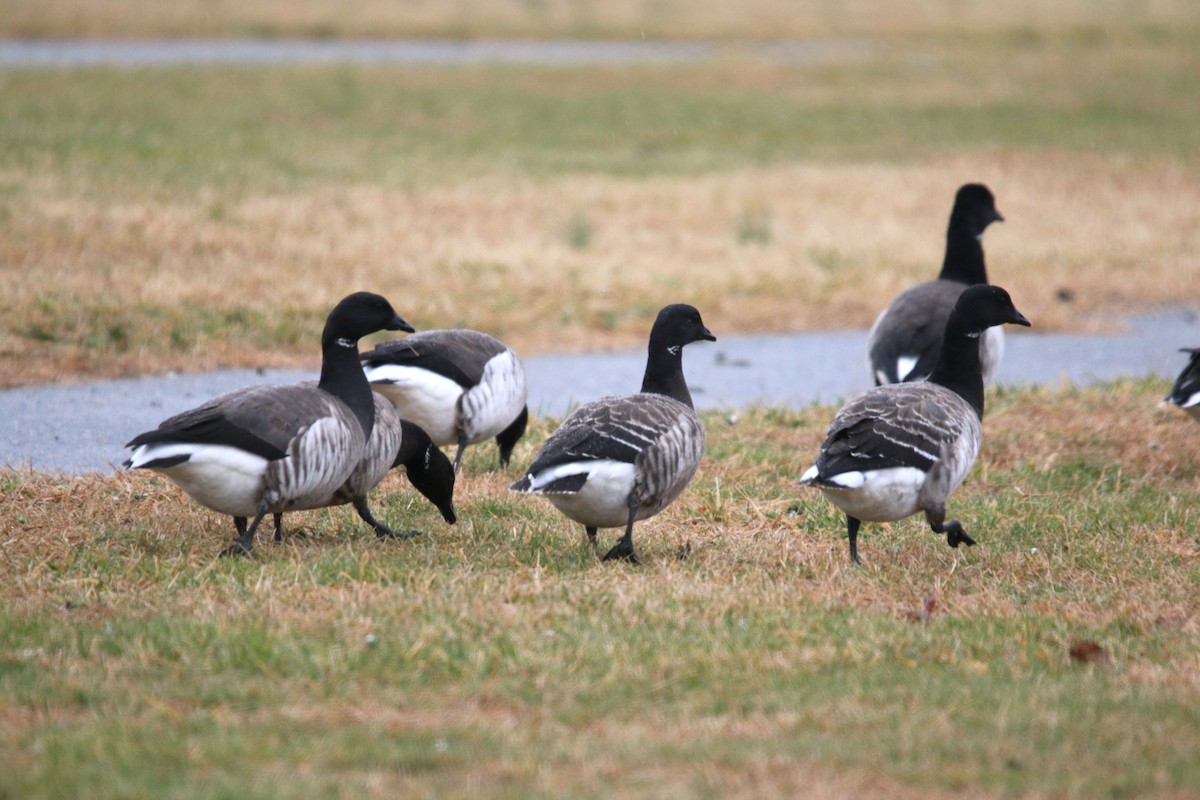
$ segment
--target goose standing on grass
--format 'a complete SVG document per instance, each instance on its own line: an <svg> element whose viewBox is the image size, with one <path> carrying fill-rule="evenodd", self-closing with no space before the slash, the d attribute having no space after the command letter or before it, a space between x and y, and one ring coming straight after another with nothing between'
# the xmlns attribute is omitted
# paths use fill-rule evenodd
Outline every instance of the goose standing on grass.
<svg viewBox="0 0 1200 800"><path fill-rule="evenodd" d="M501 465L507 467L514 447L525 431L528 417L526 380L523 365L512 350L488 334L465 329L423 331L403 339L383 343L361 356L367 377L374 389L392 401L401 416L423 428L437 445L458 445L453 465L457 473L466 446L496 437Z"/></svg>
<svg viewBox="0 0 1200 800"><path fill-rule="evenodd" d="M973 465L981 443L984 394L978 339L988 328L1007 323L1029 326L1029 321L1015 308L1007 292L998 286L976 285L964 291L951 312L938 361L928 381L878 386L845 405L833 419L814 465L805 473L797 485L818 487L846 516L851 560L858 563L857 536L861 521L895 521L923 510L933 531L945 534L950 547L976 544L957 520L945 521L945 502Z"/></svg>
<svg viewBox="0 0 1200 800"><path fill-rule="evenodd" d="M371 526L379 538L407 538L421 534L414 529L400 535L373 516L367 502L368 493L383 480L389 470L403 466L410 483L437 508L449 525L456 522L453 500L455 475L451 462L420 427L406 420L401 420L391 402L374 393L375 419L371 434L366 443L362 458L345 483L324 502L311 507L328 507L351 503L361 519ZM274 513L275 541L282 540L282 513Z"/></svg>
<svg viewBox="0 0 1200 800"><path fill-rule="evenodd" d="M1171 391L1166 400L1182 409L1195 419L1200 422L1200 348L1183 348L1180 352L1188 353L1190 357L1188 364L1179 375Z"/></svg>
<svg viewBox="0 0 1200 800"><path fill-rule="evenodd" d="M163 421L157 429L138 435L125 446L135 448L124 466L155 470L169 477L197 502L217 512L233 516L239 537L224 554L248 553L252 549L255 533L265 514L320 507L342 487L362 461L364 449L374 427L375 400L358 360L358 339L379 330L413 330L381 295L359 292L342 299L328 315L322 335L322 367L318 385L260 386L238 390Z"/></svg>
<svg viewBox="0 0 1200 800"><path fill-rule="evenodd" d="M632 542L633 524L661 512L680 495L692 478L703 455L706 439L703 424L696 414L682 370L682 350L685 345L700 340L715 341L715 336L705 327L697 310L690 305L676 304L662 308L652 328L642 388L639 394L604 397L576 409L544 444L525 475L510 487L512 491L543 495L567 517L583 525L590 541L595 543L598 528L625 527L624 535L603 558L639 561Z"/></svg>
<svg viewBox="0 0 1200 800"><path fill-rule="evenodd" d="M868 354L871 371L876 385L926 379L933 371L942 343L942 335L951 309L966 286L988 283L982 240L985 231L991 223L1003 221L1004 217L996 208L993 194L984 184L964 184L957 192L947 228L945 254L940 274L936 280L913 286L898 295L876 320L868 335ZM989 382L1002 357L1004 346L1003 331L999 327L989 330L980 340L983 379Z"/></svg>

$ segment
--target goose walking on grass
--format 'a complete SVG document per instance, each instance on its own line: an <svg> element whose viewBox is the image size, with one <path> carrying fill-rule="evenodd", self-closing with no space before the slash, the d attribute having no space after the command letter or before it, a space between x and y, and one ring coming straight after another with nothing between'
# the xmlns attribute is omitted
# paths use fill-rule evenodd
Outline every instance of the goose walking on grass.
<svg viewBox="0 0 1200 800"><path fill-rule="evenodd" d="M138 435L125 446L135 448L124 466L131 469L150 469L166 475L202 506L234 517L239 536L225 554L249 553L258 527L265 514L325 506L359 465L374 426L376 401L358 361L358 339L379 330L413 330L382 296L361 291L342 299L328 315L322 335L322 366L318 385L261 386L238 390L168 419L155 429Z"/></svg>
<svg viewBox="0 0 1200 800"><path fill-rule="evenodd" d="M996 208L993 194L984 184L964 184L957 192L947 228L945 254L940 274L936 280L916 285L899 294L876 320L868 335L868 356L874 382L878 385L926 379L934 369L942 343L942 335L952 307L967 286L988 283L982 240L985 231L990 224L1005 220ZM1003 355L1004 339L1002 330L997 327L988 331L980 340L982 369L985 382L990 380Z"/></svg>
<svg viewBox="0 0 1200 800"><path fill-rule="evenodd" d="M1189 361L1176 380L1166 400L1184 410L1194 419L1200 422L1200 348L1184 348L1180 351L1190 355Z"/></svg>
<svg viewBox="0 0 1200 800"><path fill-rule="evenodd" d="M542 495L567 517L583 525L590 542L595 542L598 528L625 527L624 535L603 558L639 562L632 540L633 523L659 513L680 495L695 473L705 449L705 430L693 404L682 370L682 348L691 342L716 340L692 305L676 304L662 308L651 330L642 390L637 394L605 397L582 406L569 416L543 445L524 477L511 486L512 491Z"/></svg>
<svg viewBox="0 0 1200 800"><path fill-rule="evenodd" d="M457 473L466 446L493 438L497 441L501 466L507 466L514 446L524 434L528 419L526 378L521 362L510 348L488 334L467 329L422 331L403 339L383 343L361 356L367 377L374 389L392 401L401 417L415 423L427 432L437 445L457 445L454 467Z"/></svg>
<svg viewBox="0 0 1200 800"><path fill-rule="evenodd" d="M406 538L421 534L413 529L400 535L374 517L367 502L367 496L393 468L404 467L409 482L438 509L447 524L456 523L453 499L455 475L451 462L420 427L406 420L401 420L391 402L375 393L375 421L362 458L349 477L326 501L313 507L328 507L351 503L362 520L370 525L379 538ZM275 541L282 540L282 513L274 513Z"/></svg>
<svg viewBox="0 0 1200 800"><path fill-rule="evenodd" d="M989 327L1005 324L1031 325L1015 307L1006 291L998 286L976 285L964 291L949 316L939 357L929 381L878 386L845 405L833 418L814 465L806 471L797 485L818 487L846 516L851 560L858 563L857 536L861 521L896 521L923 510L933 531L945 534L950 547L976 544L957 520L945 521L947 497L960 485L976 459L981 442L984 395L978 339Z"/></svg>

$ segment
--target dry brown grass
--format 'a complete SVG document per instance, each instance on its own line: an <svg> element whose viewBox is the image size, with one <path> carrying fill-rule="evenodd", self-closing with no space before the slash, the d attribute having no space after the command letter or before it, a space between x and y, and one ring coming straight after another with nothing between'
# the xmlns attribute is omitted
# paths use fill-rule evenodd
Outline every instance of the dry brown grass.
<svg viewBox="0 0 1200 800"><path fill-rule="evenodd" d="M1200 185L1190 171L1172 164L1122 163L1074 155L996 153L913 164L805 164L692 177L567 177L538 181L495 175L409 192L366 185L226 199L218 216L200 197L194 202L100 202L56 192L53 186L27 187L28 206L0 242L0 291L14 308L37 309L40 297L110 298L115 318L123 305L172 308L239 306L270 317L286 318L288 310L330 306L351 287L381 290L418 327L470 326L494 332L526 355L636 345L654 311L665 302L687 300L701 308L711 328L722 335L867 326L894 293L937 272L952 193L964 180L984 180L993 188L1008 222L991 227L985 241L991 279L1007 288L1038 330L1099 330L1119 325L1121 316L1161 305L1200 305ZM175 355L163 344L168 331L135 331L135 339L159 342L150 348L110 353L61 343L0 342L0 384L15 385L75 376L245 365L312 365L316 350L306 336L283 350L214 335L201 351ZM768 241L741 241L737 227L747 214L769 220ZM568 229L585 223L591 237L584 248L573 244ZM1076 293L1070 304L1055 298L1065 286ZM100 329L103 321L79 320Z"/></svg>

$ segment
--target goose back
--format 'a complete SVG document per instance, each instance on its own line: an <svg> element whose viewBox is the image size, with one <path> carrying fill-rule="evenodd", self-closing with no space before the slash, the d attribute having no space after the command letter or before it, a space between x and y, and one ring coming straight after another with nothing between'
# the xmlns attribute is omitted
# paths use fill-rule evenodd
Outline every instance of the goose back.
<svg viewBox="0 0 1200 800"><path fill-rule="evenodd" d="M514 351L490 335L469 329L421 331L404 339L382 343L362 356L364 370L375 389L390 399L403 417L422 427L437 444L478 443L502 433L524 411L528 392L524 370Z"/></svg>

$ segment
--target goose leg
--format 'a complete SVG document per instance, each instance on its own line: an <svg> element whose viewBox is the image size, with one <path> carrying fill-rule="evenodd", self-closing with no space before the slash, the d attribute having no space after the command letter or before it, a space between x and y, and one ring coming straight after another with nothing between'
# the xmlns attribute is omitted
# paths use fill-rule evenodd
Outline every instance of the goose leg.
<svg viewBox="0 0 1200 800"><path fill-rule="evenodd" d="M636 564L641 562L632 544L632 532L636 514L639 504L639 500L636 492L631 492L628 502L629 508L628 520L625 533L615 546L601 560L625 560Z"/></svg>
<svg viewBox="0 0 1200 800"><path fill-rule="evenodd" d="M468 443L467 437L463 434L459 439L457 445L457 449L453 465L454 471L457 476L461 465L462 456Z"/></svg>
<svg viewBox="0 0 1200 800"><path fill-rule="evenodd" d="M247 529L245 517L235 517L234 520L240 534L237 540L219 554L223 557L242 555L248 555L253 547L254 537L258 527L268 510L267 502L265 498L259 504L254 518Z"/></svg>
<svg viewBox="0 0 1200 800"><path fill-rule="evenodd" d="M526 405L515 420L503 431L495 437L499 450L500 467L507 467L510 461L511 454L516 444L524 434L527 427L528 417L528 410Z"/></svg>
<svg viewBox="0 0 1200 800"><path fill-rule="evenodd" d="M862 563L859 557L857 549L857 535L861 524L860 520L847 514L847 528L850 554L852 562L858 564Z"/></svg>
<svg viewBox="0 0 1200 800"><path fill-rule="evenodd" d="M355 497L352 502L356 511L362 519L372 527L379 538L408 538L421 535L419 530L411 530L402 534L398 534L373 516L369 508L365 497Z"/></svg>
<svg viewBox="0 0 1200 800"><path fill-rule="evenodd" d="M283 515L281 513L273 514L274 522L274 542L281 542L283 537L282 534L282 519Z"/></svg>
<svg viewBox="0 0 1200 800"><path fill-rule="evenodd" d="M597 533L597 528L590 526L585 526L585 530L590 544L595 545L596 541Z"/></svg>
<svg viewBox="0 0 1200 800"><path fill-rule="evenodd" d="M961 543L970 546L976 545L975 540L963 529L960 522L956 520L945 521L945 508L940 506L935 509L926 509L926 517L933 531L937 533L945 533L948 545L953 548L958 548Z"/></svg>

